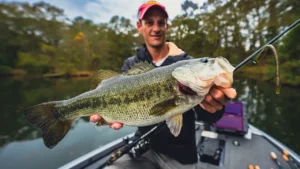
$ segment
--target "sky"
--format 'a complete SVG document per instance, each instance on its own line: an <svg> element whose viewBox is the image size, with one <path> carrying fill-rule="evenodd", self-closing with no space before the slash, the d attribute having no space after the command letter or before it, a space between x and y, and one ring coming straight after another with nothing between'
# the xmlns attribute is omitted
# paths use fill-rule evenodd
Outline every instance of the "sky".
<svg viewBox="0 0 300 169"><path fill-rule="evenodd" d="M43 0L45 2L64 10L64 14L65 13L69 19L73 20L75 17L80 16L91 20L95 23L108 22L111 18L111 17L116 15L125 17L129 19L133 22L135 22L137 18L137 11L139 7L142 3L147 2L147 0ZM181 4L186 0L158 0L159 3L163 4L166 8L168 13L171 20L178 14L182 13ZM0 0L0 2L27 2L31 4L36 2L40 2L41 0ZM192 0L200 5L205 1L203 0Z"/></svg>

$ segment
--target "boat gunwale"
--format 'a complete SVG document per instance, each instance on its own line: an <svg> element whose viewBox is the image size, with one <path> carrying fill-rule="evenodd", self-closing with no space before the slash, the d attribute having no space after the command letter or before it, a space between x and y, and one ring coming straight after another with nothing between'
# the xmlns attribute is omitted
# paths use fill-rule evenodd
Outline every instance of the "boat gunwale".
<svg viewBox="0 0 300 169"><path fill-rule="evenodd" d="M104 145L104 146L99 147L92 151L71 161L64 165L58 168L59 169L64 169L77 168L81 168L85 166L90 164L92 161L92 163L97 161L98 160L111 153L116 150L115 146L116 147L118 148L123 146L127 143L123 140L126 138L130 139L134 137L135 132L134 132L127 135L113 141ZM112 149L114 150L111 150ZM110 150L112 151L109 151Z"/></svg>

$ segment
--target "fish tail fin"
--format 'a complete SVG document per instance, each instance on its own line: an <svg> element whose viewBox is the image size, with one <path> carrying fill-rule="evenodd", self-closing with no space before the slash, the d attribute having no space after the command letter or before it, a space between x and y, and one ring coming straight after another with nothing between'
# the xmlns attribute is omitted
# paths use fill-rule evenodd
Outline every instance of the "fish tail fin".
<svg viewBox="0 0 300 169"><path fill-rule="evenodd" d="M59 116L57 112L58 108L54 106L61 102L49 102L41 104L40 104L27 109L24 111L24 115L28 122L41 130L44 143L50 149L57 145L64 137L67 133L71 127L72 123L72 120L66 120L64 121L60 119L58 119Z"/></svg>

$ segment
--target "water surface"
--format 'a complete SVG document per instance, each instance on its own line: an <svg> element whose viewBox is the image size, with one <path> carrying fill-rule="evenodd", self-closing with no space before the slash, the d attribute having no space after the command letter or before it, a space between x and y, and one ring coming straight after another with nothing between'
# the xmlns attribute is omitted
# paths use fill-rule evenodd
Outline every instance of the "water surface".
<svg viewBox="0 0 300 169"><path fill-rule="evenodd" d="M90 90L90 79L1 79L0 88L0 108L1 112L0 125L1 129L0 134L0 168L7 169L16 168L29 169L38 169L42 168L47 169L56 168L102 145L106 144L115 139L126 135L134 131L136 128L129 127L125 127L118 131L114 131L107 127L94 128L94 124L89 122L87 118L80 118L74 121L71 131L66 136L55 148L49 149L45 147L41 138L39 131L28 124L25 120L21 112L22 109L47 101L67 99L75 96L86 91ZM300 98L300 89L287 87L282 87L280 96L275 94L275 85L250 79L240 78L236 78L234 86L238 92L238 100L243 102L246 110L249 115L249 122L277 139L292 149L299 154L300 152L300 134L299 129L300 105L296 103Z"/></svg>

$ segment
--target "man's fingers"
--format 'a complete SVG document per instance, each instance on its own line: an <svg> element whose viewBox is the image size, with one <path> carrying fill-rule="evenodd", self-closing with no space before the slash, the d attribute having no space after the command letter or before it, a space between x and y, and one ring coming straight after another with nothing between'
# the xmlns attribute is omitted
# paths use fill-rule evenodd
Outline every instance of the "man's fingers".
<svg viewBox="0 0 300 169"><path fill-rule="evenodd" d="M210 95L210 92L207 96L206 94L205 100L203 101L205 101L211 105L213 106L217 106L221 104L215 99L214 99L212 95Z"/></svg>
<svg viewBox="0 0 300 169"><path fill-rule="evenodd" d="M208 104L207 102L203 101L204 102L200 103L200 106L205 110L211 113L215 113L217 111L216 108Z"/></svg>
<svg viewBox="0 0 300 169"><path fill-rule="evenodd" d="M94 114L90 116L90 121L95 123L99 121L100 121L101 117L99 114Z"/></svg>
<svg viewBox="0 0 300 169"><path fill-rule="evenodd" d="M237 93L235 89L233 88L226 88L218 87L218 89L222 91L225 95L227 97L230 99L234 99L237 95Z"/></svg>
<svg viewBox="0 0 300 169"><path fill-rule="evenodd" d="M111 128L115 130L118 130L123 127L123 124L118 122L114 123L113 123L109 125L110 127Z"/></svg>
<svg viewBox="0 0 300 169"><path fill-rule="evenodd" d="M226 99L223 91L219 89L214 87L215 88L212 88L209 92L209 93L213 98L214 99L220 103L220 104L225 105L227 103L227 99ZM208 103L210 103L209 101Z"/></svg>
<svg viewBox="0 0 300 169"><path fill-rule="evenodd" d="M223 105L227 104L228 100L229 97L229 99L233 99L235 98L237 94L235 89L231 88L228 88L216 87L215 86L211 88L209 92L206 96L204 100L201 102L200 106L205 110L211 113L215 113L217 111L222 109L223 107Z"/></svg>

